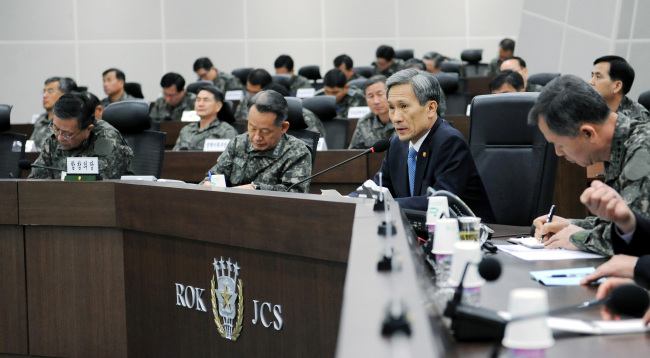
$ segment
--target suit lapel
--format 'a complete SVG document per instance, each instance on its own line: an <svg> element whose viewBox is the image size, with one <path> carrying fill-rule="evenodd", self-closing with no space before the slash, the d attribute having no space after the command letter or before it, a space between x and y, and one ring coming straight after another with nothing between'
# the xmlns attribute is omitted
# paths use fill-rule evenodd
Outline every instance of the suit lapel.
<svg viewBox="0 0 650 358"><path fill-rule="evenodd" d="M398 141L399 145L397 153L397 158L399 158L397 161L398 165L397 172L404 176L402 180L398 179L397 180L393 179L393 183L402 183L402 188L399 189L404 193L400 196L410 196L409 180L408 175L408 156L409 142L404 142Z"/></svg>
<svg viewBox="0 0 650 358"><path fill-rule="evenodd" d="M427 170L432 153L430 153L431 143L430 143L435 132L439 127L442 121L442 118L438 118L421 145L417 156L415 177L414 186L414 196L420 195L422 188L422 182L425 174Z"/></svg>

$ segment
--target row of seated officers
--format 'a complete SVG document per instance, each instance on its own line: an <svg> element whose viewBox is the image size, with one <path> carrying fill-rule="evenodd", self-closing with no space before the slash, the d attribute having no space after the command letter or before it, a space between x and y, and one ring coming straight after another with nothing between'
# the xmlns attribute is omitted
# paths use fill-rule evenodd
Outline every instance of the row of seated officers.
<svg viewBox="0 0 650 358"><path fill-rule="evenodd" d="M589 251L607 255L620 254L604 265L589 279L595 279L598 274L634 278L647 287L648 259L636 257L650 254L647 236L650 200L650 126L646 116L630 117L623 112L614 111L594 86L573 75L564 75L552 81L544 88L529 115L529 124L537 125L549 143L554 144L557 154L583 167L599 162L605 162L605 183L597 182L583 194L582 200L596 216L579 219L567 219L556 216L547 224L545 215L534 220L537 238L543 234L546 247ZM455 193L479 216L489 223L495 221L492 208L466 142L462 135L437 114L441 88L435 77L424 71L406 69L393 74L385 83L388 114L395 131L378 175L382 174L383 182L403 208L426 210L426 191L428 187ZM284 191L295 182L312 174L311 156L304 143L286 134L288 106L283 96L274 90L262 90L252 96L245 107L248 111L248 132L232 139L209 173L224 175L229 186L251 189ZM109 179L132 173L130 162L133 154L117 131L109 125L93 118L95 107L88 105L88 96L70 92L60 97L53 107L52 135L47 138L37 164L60 167L68 156L99 156L100 174ZM56 178L60 174L46 169L33 169L30 178ZM206 99L216 101L219 92L203 91ZM291 189L297 192L307 192L309 184L305 183ZM593 77L602 76L610 71L600 71L597 62ZM608 80L618 87L624 85L621 80Z"/></svg>

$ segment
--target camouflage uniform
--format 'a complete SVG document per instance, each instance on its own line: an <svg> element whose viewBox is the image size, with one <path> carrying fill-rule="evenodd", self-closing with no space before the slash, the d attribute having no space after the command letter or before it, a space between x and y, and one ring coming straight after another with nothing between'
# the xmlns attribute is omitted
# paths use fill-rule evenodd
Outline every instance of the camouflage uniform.
<svg viewBox="0 0 650 358"><path fill-rule="evenodd" d="M542 91L544 87L541 85L529 82L527 82L527 85L525 89L526 92L540 92Z"/></svg>
<svg viewBox="0 0 650 358"><path fill-rule="evenodd" d="M214 85L218 88L225 93L225 92L233 90L242 90L243 86L239 78L231 74L217 70L218 75L213 81Z"/></svg>
<svg viewBox="0 0 650 358"><path fill-rule="evenodd" d="M236 120L248 120L248 102L250 101L251 97L249 92L245 91L244 90L244 95L237 108L235 112L234 116Z"/></svg>
<svg viewBox="0 0 650 358"><path fill-rule="evenodd" d="M609 185L620 194L630 209L645 217L650 219L650 124L628 118L624 114L619 114L611 143L611 159L604 163L605 175L605 184ZM570 241L581 250L594 252L609 256L613 255L612 240L612 223L593 216L583 219L571 219L572 223L585 229L570 236Z"/></svg>
<svg viewBox="0 0 650 358"><path fill-rule="evenodd" d="M444 92L442 90L440 93L440 100L438 104L438 109L437 111L438 115L445 115L446 113L446 97Z"/></svg>
<svg viewBox="0 0 650 358"><path fill-rule="evenodd" d="M373 67L373 75L383 75L387 77L389 77L393 74L400 71L400 70L404 69L404 62L402 59L394 58L394 60L393 64L384 70L380 70L375 64Z"/></svg>
<svg viewBox="0 0 650 358"><path fill-rule="evenodd" d="M616 112L620 114L623 114L631 119L646 122L650 119L650 112L642 105L629 98L628 96L624 96L620 103Z"/></svg>
<svg viewBox="0 0 650 358"><path fill-rule="evenodd" d="M293 76L290 83L290 92L293 97L297 94L298 89L303 88L312 88L312 85L310 80L303 76L297 75L293 75Z"/></svg>
<svg viewBox="0 0 650 358"><path fill-rule="evenodd" d="M52 131L48 128L52 120L47 118L47 112L40 115L34 123L34 128L31 136L29 139L34 141L34 144L39 150L42 149L45 142L48 137L52 135Z"/></svg>
<svg viewBox="0 0 650 358"><path fill-rule="evenodd" d="M491 60L487 74L487 76L491 77L495 77L500 71L501 59L497 56Z"/></svg>
<svg viewBox="0 0 650 358"><path fill-rule="evenodd" d="M348 82L359 79L366 79L366 77L364 77L359 74L355 72L354 72L348 81Z"/></svg>
<svg viewBox="0 0 650 358"><path fill-rule="evenodd" d="M35 164L57 168L67 168L67 157L98 157L99 167L99 172L104 179L118 179L123 175L134 175L131 164L133 152L118 131L107 122L102 120L95 120L93 128L89 136L79 147L68 150L63 148L53 134L47 139ZM60 179L61 175L59 171L37 168L33 168L28 178L43 179Z"/></svg>
<svg viewBox="0 0 650 358"><path fill-rule="evenodd" d="M302 111L305 123L308 125L306 129L312 131L320 133L320 138L325 138L326 132L324 126L318 116L309 110L303 107Z"/></svg>
<svg viewBox="0 0 650 358"><path fill-rule="evenodd" d="M234 186L245 185L254 182L263 190L285 191L296 180L301 180L311 175L312 168L311 155L309 150L303 141L283 133L281 140L274 148L263 151L255 150L247 133L238 136L231 140L223 154L219 157L215 166L210 169L211 174L224 174L229 185ZM293 187L291 191L306 193L309 189L309 181ZM207 176L202 183L209 180Z"/></svg>
<svg viewBox="0 0 650 358"><path fill-rule="evenodd" d="M227 123L217 119L214 119L205 129L200 129L200 122L196 122L189 124L181 129L176 143L173 149L174 151L185 150L203 150L205 141L207 139L231 139L237 136L237 132L234 127Z"/></svg>
<svg viewBox="0 0 650 358"><path fill-rule="evenodd" d="M350 144L348 149L366 149L371 147L378 140L391 138L395 133L394 126L390 120L384 125L374 113L371 112L359 119Z"/></svg>
<svg viewBox="0 0 650 358"><path fill-rule="evenodd" d="M126 91L124 91L122 95L116 102L123 101L129 99L134 99L136 98L126 93ZM110 102L110 97L105 97L107 98L102 99L100 103L101 106L105 108L110 104L115 102Z"/></svg>
<svg viewBox="0 0 650 358"><path fill-rule="evenodd" d="M158 98L153 105L150 112L150 117L155 120L164 121L162 120L173 121L180 121L184 111L190 111L194 110L194 104L197 96L193 93L185 91L182 99L177 106L173 107L166 102L164 98Z"/></svg>
<svg viewBox="0 0 650 358"><path fill-rule="evenodd" d="M342 118L347 118L349 108L354 107L367 106L367 104L364 93L362 90L354 86L350 86L348 91L346 95L340 101L336 103L337 111L336 116Z"/></svg>

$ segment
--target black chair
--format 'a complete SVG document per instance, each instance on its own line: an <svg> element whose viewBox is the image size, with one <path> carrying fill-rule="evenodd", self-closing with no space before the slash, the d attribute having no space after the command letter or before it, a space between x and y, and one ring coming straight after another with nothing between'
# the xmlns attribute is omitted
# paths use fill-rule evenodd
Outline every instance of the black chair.
<svg viewBox="0 0 650 358"><path fill-rule="evenodd" d="M25 149L25 144L27 139L27 135L14 133L3 133L11 129L10 120L10 113L12 109L12 105L0 104L0 178L21 178L22 174L22 171L18 165L19 161L24 159Z"/></svg>
<svg viewBox="0 0 650 358"><path fill-rule="evenodd" d="M228 100L224 100L223 103L222 107L218 113L217 118L222 121L226 122L232 125L236 120L234 115L233 106L234 108L233 102Z"/></svg>
<svg viewBox="0 0 650 358"><path fill-rule="evenodd" d="M305 129L308 127L304 120L304 117L302 111L302 102L300 99L293 97L284 97L287 101L289 109L288 119L287 119L290 124L289 130L287 130L287 134L291 135L305 142L311 153L312 165L314 165L320 133Z"/></svg>
<svg viewBox="0 0 650 358"><path fill-rule="evenodd" d="M333 96L322 95L324 96L317 96L310 98L306 98L302 100L302 106L307 109L316 114L323 123L332 119L336 116L336 98Z"/></svg>
<svg viewBox="0 0 650 358"><path fill-rule="evenodd" d="M445 115L465 115L470 95L468 93L459 91L459 80L458 73L447 73L441 72L434 75L438 80L443 91L446 97L446 110Z"/></svg>
<svg viewBox="0 0 650 358"><path fill-rule="evenodd" d="M133 170L136 175L149 175L159 178L161 174L166 140L166 133L148 130L151 126L151 118L149 117L148 106L146 102L135 100L128 100L110 104L105 108L102 116L104 120L121 132L123 137L134 153L132 161L132 166Z"/></svg>
<svg viewBox="0 0 650 358"><path fill-rule="evenodd" d="M320 67L317 65L311 65L307 66L304 66L299 69L298 74L304 77L305 77L314 83L318 80L322 79L320 71Z"/></svg>
<svg viewBox="0 0 650 358"><path fill-rule="evenodd" d="M414 50L412 49L402 49L400 50L395 50L395 54L394 57L405 61L410 59L414 57Z"/></svg>
<svg viewBox="0 0 650 358"><path fill-rule="evenodd" d="M561 75L560 73L540 73L529 76L527 80L528 82L537 84L543 86L545 86L547 83Z"/></svg>
<svg viewBox="0 0 650 358"><path fill-rule="evenodd" d="M360 78L358 79L352 80L347 83L350 87L351 86L357 87L363 90L364 88L365 82L368 80L365 78Z"/></svg>
<svg viewBox="0 0 650 358"><path fill-rule="evenodd" d="M489 70L489 65L485 63L481 63L483 49L470 49L462 51L461 55L461 59L467 63L464 66L464 77L482 77L486 76Z"/></svg>
<svg viewBox="0 0 650 358"><path fill-rule="evenodd" d="M451 73L457 73L460 75L461 68L461 64L459 62L455 61L443 61L441 64L441 70L442 72Z"/></svg>
<svg viewBox="0 0 650 358"><path fill-rule="evenodd" d="M141 85L140 83L132 82L126 82L124 86L124 89L126 93L136 98L140 99L144 99L144 94L143 96Z"/></svg>
<svg viewBox="0 0 650 358"><path fill-rule="evenodd" d="M239 68L232 71L231 74L239 78L245 89L245 87L246 87L248 75L252 72L254 68L250 67L246 68Z"/></svg>
<svg viewBox="0 0 650 358"><path fill-rule="evenodd" d="M325 96L317 96L310 98L305 98L302 103L303 107L315 113L320 119L327 133L325 139L328 149L346 149L349 134L350 120L347 118L336 118L336 100L334 96Z"/></svg>
<svg viewBox="0 0 650 358"><path fill-rule="evenodd" d="M357 67L353 67L355 73L361 76L366 78L370 78L373 74L373 67L371 66L359 66Z"/></svg>
<svg viewBox="0 0 650 358"><path fill-rule="evenodd" d="M538 127L527 125L528 114L540 93L509 93L505 94L476 96L473 100L470 122L469 141L470 149L485 187L498 224L528 226L536 217L547 213L552 203L558 160L553 145L548 144Z"/></svg>
<svg viewBox="0 0 650 358"><path fill-rule="evenodd" d="M639 103L645 107L647 109L649 109L650 107L650 90L648 90L641 93L638 98L638 103Z"/></svg>
<svg viewBox="0 0 650 358"><path fill-rule="evenodd" d="M291 75L289 74L275 74L277 75L272 75L272 82L275 83L279 84L283 86L288 90L290 90L291 84Z"/></svg>
<svg viewBox="0 0 650 358"><path fill-rule="evenodd" d="M186 91L191 93L198 94L200 88L204 87L205 86L212 86L215 84L211 81L203 80L199 81L193 82L186 86Z"/></svg>

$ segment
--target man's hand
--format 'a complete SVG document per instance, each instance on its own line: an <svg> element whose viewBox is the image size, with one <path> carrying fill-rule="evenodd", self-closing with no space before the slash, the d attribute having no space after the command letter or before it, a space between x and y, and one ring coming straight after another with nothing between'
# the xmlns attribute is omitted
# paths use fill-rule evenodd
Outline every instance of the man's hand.
<svg viewBox="0 0 650 358"><path fill-rule="evenodd" d="M569 220L558 216L553 216L551 223L546 223L547 217L549 215L544 215L535 219L533 223L535 227L535 237L539 240L542 235L545 235L545 239L549 238L563 229L571 225Z"/></svg>
<svg viewBox="0 0 650 358"><path fill-rule="evenodd" d="M603 277L607 277L614 276L624 278L633 278L635 266L639 257L624 255L615 255L608 261L601 265L592 273L582 278L580 283L584 285L597 280Z"/></svg>
<svg viewBox="0 0 650 358"><path fill-rule="evenodd" d="M244 184L246 185L242 185L234 187L235 188L244 189L248 189L255 190L255 188L250 184Z"/></svg>
<svg viewBox="0 0 650 358"><path fill-rule="evenodd" d="M206 181L202 183L204 184L202 185L207 186L211 186L211 182L210 181Z"/></svg>
<svg viewBox="0 0 650 358"><path fill-rule="evenodd" d="M569 240L572 234L584 230L584 229L575 225L569 224L569 225L560 230L553 235L549 237L548 235L544 238L545 249L555 249L562 248L570 250L579 251L579 249L573 244Z"/></svg>
<svg viewBox="0 0 650 358"><path fill-rule="evenodd" d="M584 191L580 197L580 201L588 208L591 213L605 220L614 222L624 234L632 232L636 226L636 220L634 215L622 198L614 189L599 181L596 180L591 183L591 186Z"/></svg>
<svg viewBox="0 0 650 358"><path fill-rule="evenodd" d="M606 297L614 287L629 284L634 284L633 280L629 278L608 278L604 283L600 285L597 291L596 299L602 299ZM613 314L607 310L606 306L601 306L601 317L605 320L620 320L619 316ZM644 325L648 325L650 322L650 309L645 314L643 318Z"/></svg>

